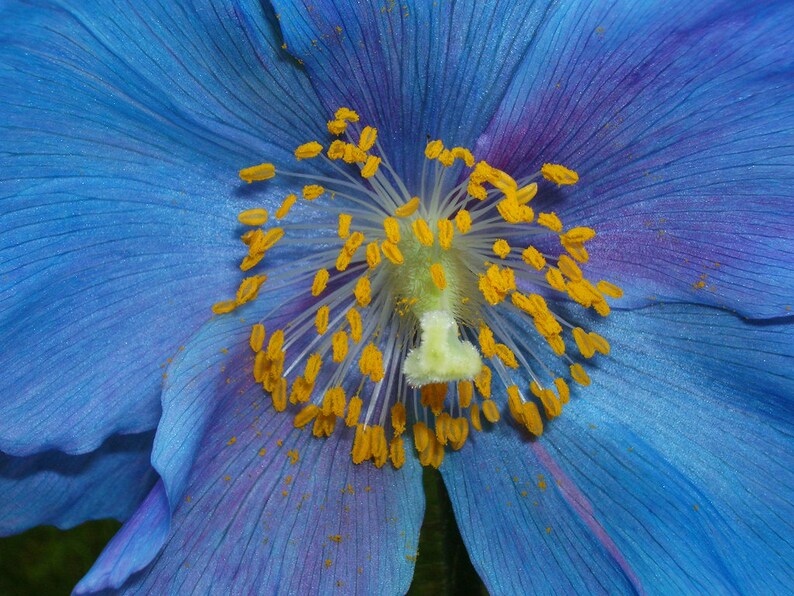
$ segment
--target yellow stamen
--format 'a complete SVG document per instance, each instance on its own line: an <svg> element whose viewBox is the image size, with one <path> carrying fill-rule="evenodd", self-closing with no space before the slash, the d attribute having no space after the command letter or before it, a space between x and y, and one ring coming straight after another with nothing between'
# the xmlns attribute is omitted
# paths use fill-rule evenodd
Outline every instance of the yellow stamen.
<svg viewBox="0 0 794 596"><path fill-rule="evenodd" d="M499 258L504 259L510 254L511 248L507 241L503 239L498 239L493 243L492 250Z"/></svg>
<svg viewBox="0 0 794 596"><path fill-rule="evenodd" d="M437 223L439 242L439 244L445 251L451 248L454 232L454 226L451 220L445 219L439 219Z"/></svg>
<svg viewBox="0 0 794 596"><path fill-rule="evenodd" d="M262 348L266 334L264 325L260 324L256 324L252 326L250 335L249 339L249 343L251 348L254 352L258 352L262 350Z"/></svg>
<svg viewBox="0 0 794 596"><path fill-rule="evenodd" d="M458 230L461 234L465 234L469 232L472 224L472 220L469 212L465 209L461 209L456 215L455 220L455 224Z"/></svg>
<svg viewBox="0 0 794 596"><path fill-rule="evenodd" d="M446 399L447 387L447 383L431 383L420 387L420 404L425 407L430 407L432 412L437 416L441 414Z"/></svg>
<svg viewBox="0 0 794 596"><path fill-rule="evenodd" d="M559 416L562 412L561 404L554 393L549 389L545 389L540 393L540 398L543 405L546 416L550 419Z"/></svg>
<svg viewBox="0 0 794 596"><path fill-rule="evenodd" d="M347 312L346 316L348 323L350 325L351 339L357 344L362 338L363 327L360 313L352 306L351 309Z"/></svg>
<svg viewBox="0 0 794 596"><path fill-rule="evenodd" d="M381 260L381 254L379 246L377 241L373 241L367 244L366 251L366 257L367 263L370 269L374 269L380 264Z"/></svg>
<svg viewBox="0 0 794 596"><path fill-rule="evenodd" d="M375 425L371 427L372 429L372 453L374 465L378 468L382 467L388 459L389 452L388 445L385 436L385 431L383 427L379 425Z"/></svg>
<svg viewBox="0 0 794 596"><path fill-rule="evenodd" d="M255 209L251 209L238 213L238 220L241 224L249 226L260 226L267 222L269 214L266 209L259 208Z"/></svg>
<svg viewBox="0 0 794 596"><path fill-rule="evenodd" d="M438 157L438 161L445 167L451 167L454 163L455 159L451 151L444 149Z"/></svg>
<svg viewBox="0 0 794 596"><path fill-rule="evenodd" d="M470 415L471 423L473 428L478 431L482 431L482 425L480 417L480 409L477 403L472 403L470 410Z"/></svg>
<svg viewBox="0 0 794 596"><path fill-rule="evenodd" d="M354 289L354 295L356 298L357 302L362 308L368 306L371 301L371 287L369 279L366 277L361 277L358 281Z"/></svg>
<svg viewBox="0 0 794 596"><path fill-rule="evenodd" d="M488 326L481 322L479 333L478 340L482 354L485 358L493 358L496 354L496 344L492 330Z"/></svg>
<svg viewBox="0 0 794 596"><path fill-rule="evenodd" d="M415 423L413 426L414 443L417 451L422 452L426 450L429 444L429 440L432 433L425 423L420 421Z"/></svg>
<svg viewBox="0 0 794 596"><path fill-rule="evenodd" d="M560 255L558 262L558 266L561 272L572 281L577 281L582 279L583 277L582 271L573 259L566 255Z"/></svg>
<svg viewBox="0 0 794 596"><path fill-rule="evenodd" d="M289 212L292 207L298 199L297 195L293 194L289 194L283 201L280 206L275 213L275 217L280 220L284 218Z"/></svg>
<svg viewBox="0 0 794 596"><path fill-rule="evenodd" d="M483 366L480 373L475 377L474 382L478 391L483 397L487 399L491 397L491 384L492 372L490 368L484 365Z"/></svg>
<svg viewBox="0 0 794 596"><path fill-rule="evenodd" d="M560 378L556 378L554 381L554 384L557 390L560 402L563 404L568 404L570 397L570 389L568 385L564 379Z"/></svg>
<svg viewBox="0 0 794 596"><path fill-rule="evenodd" d="M457 159L460 159L464 161L467 167L473 167L475 163L475 159L471 152L467 149L463 147L454 147L451 151L452 156Z"/></svg>
<svg viewBox="0 0 794 596"><path fill-rule="evenodd" d="M536 436L541 436L543 432L543 423L538 409L535 403L530 401L522 404L521 408L521 412L524 424L528 431Z"/></svg>
<svg viewBox="0 0 794 596"><path fill-rule="evenodd" d="M537 221L538 224L547 228L550 230L558 233L562 231L563 227L562 223L558 217L555 213L551 212L552 213L539 213Z"/></svg>
<svg viewBox="0 0 794 596"><path fill-rule="evenodd" d="M328 327L329 313L329 307L325 305L319 308L316 314L315 320L315 324L317 331L319 335L323 335L327 331Z"/></svg>
<svg viewBox="0 0 794 596"><path fill-rule="evenodd" d="M570 256L580 263L586 263L589 259L589 253L582 243L574 243L566 241L562 236L561 239L561 243Z"/></svg>
<svg viewBox="0 0 794 596"><path fill-rule="evenodd" d="M327 156L332 160L338 160L343 158L345 154L345 149L347 145L344 141L336 140L331 143L327 152Z"/></svg>
<svg viewBox="0 0 794 596"><path fill-rule="evenodd" d="M484 416L489 422L494 423L498 422L500 418L500 414L498 408L496 404L493 400L488 399L483 402L482 407L482 412Z"/></svg>
<svg viewBox="0 0 794 596"><path fill-rule="evenodd" d="M374 145L377 139L377 129L370 126L366 126L362 130L358 145L359 149L363 151L369 151Z"/></svg>
<svg viewBox="0 0 794 596"><path fill-rule="evenodd" d="M457 385L458 393L459 406L464 409L470 407L473 396L473 385L471 381L465 380L463 381L459 381Z"/></svg>
<svg viewBox="0 0 794 596"><path fill-rule="evenodd" d="M294 404L299 403L305 403L309 401L314 388L314 384L307 381L304 377L298 376L293 383L289 399L290 403Z"/></svg>
<svg viewBox="0 0 794 596"><path fill-rule="evenodd" d="M258 165L242 169L239 172L239 177L243 180L250 184L254 181L262 181L270 179L274 177L276 172L275 167L272 163L264 163Z"/></svg>
<svg viewBox="0 0 794 596"><path fill-rule="evenodd" d="M468 438L469 430L469 424L467 419L463 417L459 417L452 420L449 436L450 444L453 450L458 450L462 448Z"/></svg>
<svg viewBox="0 0 794 596"><path fill-rule="evenodd" d="M595 351L595 347L588 334L580 327L575 327L572 332L575 342L582 356L588 359L594 355Z"/></svg>
<svg viewBox="0 0 794 596"><path fill-rule="evenodd" d="M399 469L404 465L405 461L404 443L402 438L398 436L393 438L390 443L389 454L391 462L395 469Z"/></svg>
<svg viewBox="0 0 794 596"><path fill-rule="evenodd" d="M320 185L313 184L311 185L307 185L303 187L302 194L303 198L307 200L314 200L322 195L325 191L324 187Z"/></svg>
<svg viewBox="0 0 794 596"><path fill-rule="evenodd" d="M549 266L545 276L546 280L551 287L556 290L563 292L566 290L566 284L562 274L559 269Z"/></svg>
<svg viewBox="0 0 794 596"><path fill-rule="evenodd" d="M383 360L381 351L373 343L369 343L363 350L359 362L359 367L361 374L369 377L374 382L379 382L384 378L385 374L383 366Z"/></svg>
<svg viewBox="0 0 794 596"><path fill-rule="evenodd" d="M319 407L313 404L309 404L300 411L295 417L293 423L294 427L301 428L314 420L320 412Z"/></svg>
<svg viewBox="0 0 794 596"><path fill-rule="evenodd" d="M338 120L332 120L327 122L327 128L330 133L337 136L342 135L346 131L347 125L346 121L336 119ZM330 149L329 151L329 157L330 155Z"/></svg>
<svg viewBox="0 0 794 596"><path fill-rule="evenodd" d="M598 334L594 332L590 332L588 336L593 346L596 351L603 355L609 355L611 348L609 342L605 338Z"/></svg>
<svg viewBox="0 0 794 596"><path fill-rule="evenodd" d="M342 330L333 333L332 339L333 361L339 363L344 360L348 352L348 336L346 332Z"/></svg>
<svg viewBox="0 0 794 596"><path fill-rule="evenodd" d="M432 160L437 159L441 153L444 149L443 142L440 140L435 140L428 143L425 149L425 155L427 159Z"/></svg>
<svg viewBox="0 0 794 596"><path fill-rule="evenodd" d="M602 280L596 283L597 289L603 294L612 298L618 299L623 296L623 290L619 287L607 281Z"/></svg>
<svg viewBox="0 0 794 596"><path fill-rule="evenodd" d="M448 441L448 437L452 418L447 412L443 412L436 418L435 425L435 430L436 438L441 445L446 445Z"/></svg>
<svg viewBox="0 0 794 596"><path fill-rule="evenodd" d="M584 386L590 386L591 381L588 375L581 365L577 363L570 365L570 372L572 377L579 385Z"/></svg>
<svg viewBox="0 0 794 596"><path fill-rule="evenodd" d="M538 188L537 183L533 182L522 188L518 190L516 195L516 199L519 203L523 205L529 202L536 196Z"/></svg>
<svg viewBox="0 0 794 596"><path fill-rule="evenodd" d="M576 172L558 164L547 164L542 165L541 173L545 179L549 180L559 185L571 185L576 183L579 178Z"/></svg>
<svg viewBox="0 0 794 596"><path fill-rule="evenodd" d="M340 107L335 113L335 119L344 121L349 122L358 122L360 118L359 117L358 113L353 110L346 107Z"/></svg>
<svg viewBox="0 0 794 596"><path fill-rule="evenodd" d="M265 234L262 243L261 249L265 251L273 247L285 234L284 230L280 227L276 227L269 230Z"/></svg>
<svg viewBox="0 0 794 596"><path fill-rule="evenodd" d="M308 159L316 157L322 152L323 146L319 143L315 141L312 141L301 145L295 150L294 154L297 160Z"/></svg>
<svg viewBox="0 0 794 596"><path fill-rule="evenodd" d="M504 344L500 343L495 346L495 348L497 357L501 360L504 365L510 368L518 368L518 363L512 350Z"/></svg>
<svg viewBox="0 0 794 596"><path fill-rule="evenodd" d="M522 260L539 271L543 270L546 265L546 258L533 246L528 246L522 253Z"/></svg>
<svg viewBox="0 0 794 596"><path fill-rule="evenodd" d="M327 285L329 278L329 272L325 269L321 269L316 272L313 282L311 292L312 296L316 297L320 295L325 289Z"/></svg>
<svg viewBox="0 0 794 596"><path fill-rule="evenodd" d="M278 328L270 337L268 341L267 355L270 359L275 360L281 356L284 343L284 331Z"/></svg>
<svg viewBox="0 0 794 596"><path fill-rule="evenodd" d="M350 427L357 426L363 404L363 401L358 396L354 396L349 400L345 422L346 426Z"/></svg>
<svg viewBox="0 0 794 596"><path fill-rule="evenodd" d="M304 377L307 383L312 384L314 383L320 371L322 363L322 358L319 353L313 353L307 360L304 371Z"/></svg>
<svg viewBox="0 0 794 596"><path fill-rule="evenodd" d="M357 424L352 449L352 460L355 464L359 464L371 457L372 450L371 445L371 433L369 427L361 424Z"/></svg>
<svg viewBox="0 0 794 596"><path fill-rule="evenodd" d="M352 215L344 213L340 213L338 217L338 237L341 239L345 239L349 236L350 232L350 228L352 221Z"/></svg>
<svg viewBox="0 0 794 596"><path fill-rule="evenodd" d="M577 244L580 243L584 243L595 237L596 233L592 228L586 227L576 227L570 229L561 235L561 241Z"/></svg>
<svg viewBox="0 0 794 596"><path fill-rule="evenodd" d="M322 413L326 415L332 414L337 417L343 417L346 403L346 398L344 389L338 386L327 389L323 397Z"/></svg>
<svg viewBox="0 0 794 596"><path fill-rule="evenodd" d="M433 234L427 222L422 218L417 218L412 224L412 231L421 245L429 247L433 245L434 241Z"/></svg>
<svg viewBox="0 0 794 596"><path fill-rule="evenodd" d="M347 143L349 144L345 144L344 149L343 159L346 163L350 164L357 163L363 163L367 161L367 154L355 145Z"/></svg>
<svg viewBox="0 0 794 596"><path fill-rule="evenodd" d="M257 298L260 289L262 285L267 279L267 275L256 275L243 279L238 289L236 296L236 302L239 305L249 302Z"/></svg>
<svg viewBox="0 0 794 596"><path fill-rule="evenodd" d="M444 290L446 287L446 280L445 273L443 267L440 263L435 263L431 265L430 270L431 277L433 282L439 290Z"/></svg>
<svg viewBox="0 0 794 596"><path fill-rule="evenodd" d="M406 425L406 409L403 403L397 402L391 407L391 422L395 435L400 435L405 431Z"/></svg>
<svg viewBox="0 0 794 596"><path fill-rule="evenodd" d="M366 159L365 164L361 170L361 176L364 178L370 178L375 175L378 169L381 162L382 161L380 157L369 155Z"/></svg>
<svg viewBox="0 0 794 596"><path fill-rule="evenodd" d="M225 314L233 311L237 306L237 302L234 300L226 300L228 301L223 301L213 304L212 308L213 314Z"/></svg>
<svg viewBox="0 0 794 596"><path fill-rule="evenodd" d="M404 258L400 250L397 245L390 241L387 240L381 243L381 249L383 253L392 264L397 265L402 265L404 262Z"/></svg>
<svg viewBox="0 0 794 596"><path fill-rule="evenodd" d="M419 197L414 197L409 201L395 210L395 216L400 217L406 217L411 215L416 212L420 204L420 200Z"/></svg>
<svg viewBox="0 0 794 596"><path fill-rule="evenodd" d="M485 187L481 184L474 181L475 180L470 180L467 186L467 193L478 200L483 201L487 199L487 191Z"/></svg>
<svg viewBox="0 0 794 596"><path fill-rule="evenodd" d="M397 220L393 217L389 217L384 218L383 224L384 232L386 236L389 241L395 244L399 243L401 239L399 224Z"/></svg>
<svg viewBox="0 0 794 596"><path fill-rule="evenodd" d="M274 389L271 394L274 409L278 412L282 412L286 409L287 403L287 380L284 378L280 378L276 384Z"/></svg>

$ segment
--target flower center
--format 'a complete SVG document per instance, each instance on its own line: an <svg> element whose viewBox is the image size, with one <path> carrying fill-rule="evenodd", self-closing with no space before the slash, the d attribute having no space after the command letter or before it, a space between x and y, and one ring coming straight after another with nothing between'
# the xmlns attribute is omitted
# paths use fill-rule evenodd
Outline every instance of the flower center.
<svg viewBox="0 0 794 596"><path fill-rule="evenodd" d="M300 204L297 194L289 194L274 214L281 225L265 227L271 215L263 208L240 212L239 223L252 228L241 236L249 251L239 267L244 271L260 267L268 251L298 246L303 258L282 269L282 278L270 281L294 292L296 302L298 313L286 326L266 333L267 320L252 325L253 377L271 397L275 411L294 410L296 428L311 424L315 437L330 437L340 419L355 430L351 459L401 467L405 459L403 434L410 424L421 464L440 466L446 448L461 449L470 431L499 421L503 393L512 418L536 437L542 434L545 421L560 415L571 394L566 377L585 387L591 382L580 361L610 352L608 340L571 323L550 309L545 297L556 293L605 317L611 311L605 297L620 298L622 290L607 281L589 282L580 267L590 259L585 244L596 235L589 227L566 228L554 212L536 214L529 205L542 179L561 185L577 183L578 174L558 164L544 164L539 172L519 180L475 157L464 147L446 148L440 139L427 143L421 181L414 196L383 154L374 127L359 127L359 114L341 107L326 127L336 138L326 147L313 140L295 149L296 160L318 159L332 175L315 175L278 169L278 175L302 185ZM268 276L257 274L243 278L235 298L214 304L214 313L223 315L256 298ZM250 183L276 177L276 166L266 163L240 170L240 178ZM334 226L310 225L300 209L331 214ZM579 349L575 358L566 351L566 335ZM538 341L524 331L531 321Z"/></svg>

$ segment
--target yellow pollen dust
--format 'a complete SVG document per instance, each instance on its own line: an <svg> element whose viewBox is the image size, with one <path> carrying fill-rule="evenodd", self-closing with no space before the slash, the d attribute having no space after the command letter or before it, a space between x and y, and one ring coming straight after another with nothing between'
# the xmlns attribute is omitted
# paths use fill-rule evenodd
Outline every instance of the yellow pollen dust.
<svg viewBox="0 0 794 596"><path fill-rule="evenodd" d="M319 438L331 436L342 424L352 430L351 457L354 463L401 468L412 455L424 466L440 467L447 451L465 448L469 435L499 422L506 413L525 431L538 438L576 395L594 382L584 366L611 353L610 341L587 325L567 321L554 307L558 297L607 317L611 311L609 301L623 296L622 288L607 280L588 280L589 244L597 235L592 227L567 227L560 214L550 211L536 213L529 203L551 186L566 187L578 183L578 173L560 164L544 163L536 172L516 177L475 156L467 147L448 147L438 138L417 149L430 162L416 189L401 180L378 142L379 130L364 123L356 111L341 106L314 137L294 149L295 161L329 158L344 176L308 178L303 164L297 174L284 164L263 163L239 170L239 177L249 184L278 177L297 182L292 192L269 210L261 206L240 212L237 220L245 227L240 267L244 273L233 298L212 305L213 313L221 316L254 301L274 285L291 293L286 305L297 313L277 330L266 321L249 323L248 343L253 354L252 377L270 397L274 411L291 411L294 425ZM287 262L271 280L257 269ZM289 451L290 464L300 461L297 451ZM318 216L333 213L330 225ZM307 201L294 209L299 197Z"/></svg>

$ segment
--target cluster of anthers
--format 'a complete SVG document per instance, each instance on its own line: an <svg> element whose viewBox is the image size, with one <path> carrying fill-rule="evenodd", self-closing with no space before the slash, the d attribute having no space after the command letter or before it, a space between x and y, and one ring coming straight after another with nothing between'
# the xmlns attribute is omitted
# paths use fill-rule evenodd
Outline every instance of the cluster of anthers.
<svg viewBox="0 0 794 596"><path fill-rule="evenodd" d="M337 226L323 230L305 222L281 225L300 198L290 193L273 215L279 224L263 229L270 216L264 208L240 212L239 223L252 228L241 236L249 251L240 264L242 272L255 268L290 233L296 233L294 245L314 246L305 259L289 264L288 272L300 312L283 328L266 331L264 322L253 324L250 335L254 379L270 394L275 411L294 410L295 427L310 425L315 437L331 436L339 420L355 430L351 458L358 464L371 459L378 468L389 460L398 469L405 461L404 433L410 425L421 464L439 467L447 447L456 450L464 446L470 431L499 421L503 393L512 418L534 436L542 435L544 422L560 415L571 394L566 376L582 387L591 384L586 370L566 350L566 340L572 337L582 361L610 351L609 343L602 336L572 324L551 310L544 296L557 292L604 317L611 311L606 298L619 298L623 291L607 281L590 282L579 267L589 259L585 245L596 233L588 227L565 228L555 212L536 213L529 205L542 178L562 186L577 183L578 174L560 165L544 164L539 172L519 180L475 157L464 147L446 148L439 139L428 142L418 196L413 196L383 154L375 127L359 125L359 114L341 107L326 127L336 137L327 148L313 140L295 149L296 160L321 159L333 177L278 170L278 175L305 184L300 192L312 209L334 214ZM215 314L227 313L257 297L266 275L244 277L234 299L214 304ZM240 170L240 177L249 183L273 178L277 173L275 165L267 163ZM526 242L533 237L558 247L553 256ZM530 318L541 341L527 331ZM553 369L567 369L567 375L558 376Z"/></svg>

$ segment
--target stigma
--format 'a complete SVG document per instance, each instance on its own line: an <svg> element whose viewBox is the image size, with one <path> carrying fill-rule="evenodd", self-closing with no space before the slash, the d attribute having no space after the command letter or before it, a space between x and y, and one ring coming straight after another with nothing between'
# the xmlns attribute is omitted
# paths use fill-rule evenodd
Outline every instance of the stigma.
<svg viewBox="0 0 794 596"><path fill-rule="evenodd" d="M587 279L588 243L597 233L589 227L567 227L554 211L536 213L530 203L544 186L577 184L578 173L560 164L545 163L534 174L518 179L476 157L465 147L446 147L442 138L413 149L424 154L424 168L417 188L409 188L383 152L375 127L363 125L357 112L341 107L319 135L294 149L296 165L264 163L241 169L239 178L251 184L281 177L293 187L272 214L258 206L239 213L244 250L239 267L244 274L234 297L214 304L213 313L223 316L260 297L270 286L288 288L294 295L293 305L277 305L271 315L280 325L262 319L251 326L252 378L272 400L274 410L292 415L297 428L309 427L317 438L348 431L353 435L351 458L357 464L403 466L406 456L404 435L410 433L421 464L439 467L447 450L463 449L470 435L509 416L518 431L537 438L570 401L572 385L586 388L591 382L585 367L590 358L609 355L610 345L605 338L557 312L557 301L572 303L603 317L610 315L609 300L622 297L621 288L608 281ZM278 251L287 259L269 271L269 256ZM297 313L285 324L279 313L297 305ZM306 173L305 161L316 160L315 173Z"/></svg>

